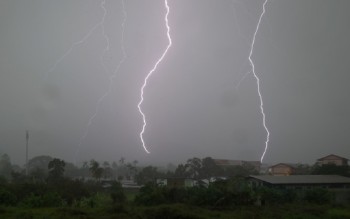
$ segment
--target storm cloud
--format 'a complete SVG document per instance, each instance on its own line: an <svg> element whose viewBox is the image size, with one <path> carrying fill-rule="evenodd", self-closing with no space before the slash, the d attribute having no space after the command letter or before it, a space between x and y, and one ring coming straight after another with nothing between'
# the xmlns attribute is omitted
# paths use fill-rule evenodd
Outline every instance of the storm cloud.
<svg viewBox="0 0 350 219"><path fill-rule="evenodd" d="M99 0L62 1L16 0L0 2L0 153L8 153L14 162L23 164L25 153L25 130L30 130L30 157L44 154L72 161L81 161L93 158L99 160L117 160L122 157L143 162L181 162L193 156L230 159L259 160L264 148L266 133L262 125L256 81L252 74L245 74L251 70L248 59L252 39L262 8L263 1L224 0L220 1L200 0L169 0L170 11L169 20L173 45L150 79L145 91L145 100L142 106L148 122L145 138L150 154L143 150L139 137L143 119L136 108L140 98L140 91L144 78L167 46L164 1L158 0L147 1L125 0L125 9L127 13L124 32L124 47L127 54L126 58L116 73L111 90L98 107L99 111L89 127L87 136L81 141L99 100L107 91L111 77L123 56L121 46L124 15L121 1L105 1L106 12L105 22L94 30L85 41L73 47L74 43L79 42L102 18L104 11ZM265 14L258 32L252 57L260 80L267 125L271 134L264 162L314 162L316 158L332 153L349 158L350 152L348 140L350 119L349 76L350 2L346 0L272 0L267 3ZM57 61L70 49L72 50L50 71ZM103 33L103 27L109 39L109 48Z"/></svg>

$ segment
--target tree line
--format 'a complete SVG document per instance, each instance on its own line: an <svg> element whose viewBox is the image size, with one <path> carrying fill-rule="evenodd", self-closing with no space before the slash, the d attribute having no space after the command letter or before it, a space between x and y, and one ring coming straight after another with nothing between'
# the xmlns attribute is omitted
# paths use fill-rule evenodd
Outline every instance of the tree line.
<svg viewBox="0 0 350 219"><path fill-rule="evenodd" d="M0 181L23 181L44 182L48 180L54 180L58 177L65 177L74 179L78 178L83 179L93 179L99 181L102 179L106 179L110 180L114 179L119 181L126 180L133 180L140 185L153 181L157 178L178 177L182 178L203 179L209 179L213 177L230 178L240 176L256 175L260 173L253 166L248 163L242 165L221 167L217 165L212 157L199 158L195 157L188 159L185 163L181 163L176 166L169 164L167 168L161 168L150 165L141 167L137 160L129 161L122 157L117 161L109 162L107 161L99 162L93 159L89 161L84 161L81 166L77 166L72 163L60 159L45 155L37 156L29 160L28 165L28 174L26 174L25 168L11 163L10 157L6 154L0 155ZM350 171L349 166L337 166L332 164L319 166L320 165L309 166L300 164L297 169L299 175L307 174L328 175L335 175L350 176Z"/></svg>
<svg viewBox="0 0 350 219"><path fill-rule="evenodd" d="M240 206L254 206L259 200L269 205L304 203L322 204L329 203L332 197L328 191L323 189L315 189L307 191L300 195L296 190L263 188L253 188L248 185L244 177L253 174L258 174L254 167L247 165L227 167L223 168L217 165L211 157L202 158L190 158L185 162L161 171L157 167L151 166L140 167L137 162L128 162L122 157L118 163L100 162L93 159L78 167L61 159L47 156L39 156L30 160L30 170L28 176L23 169L11 164L9 156L3 154L0 158L0 173L2 177L0 181L0 218L1 216L1 206L8 206L16 208L31 208L59 207L85 209L103 208L110 206L117 211L132 214L134 208L141 209L148 206L170 205L177 204L189 206L195 206L207 209L231 209ZM221 176L207 186L199 185L191 188L158 186L155 181L156 178L179 177L198 179L208 179ZM138 184L143 186L135 193L123 188L120 182L129 176L133 176ZM335 166L327 166L323 168L317 166L312 170L314 174L319 174L323 171L329 172ZM105 180L110 183L106 188ZM337 171L344 171L338 167Z"/></svg>

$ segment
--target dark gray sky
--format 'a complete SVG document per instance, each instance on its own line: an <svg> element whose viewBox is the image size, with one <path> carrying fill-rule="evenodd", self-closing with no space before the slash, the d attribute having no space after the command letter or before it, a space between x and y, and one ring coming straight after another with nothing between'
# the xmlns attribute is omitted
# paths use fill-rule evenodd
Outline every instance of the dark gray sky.
<svg viewBox="0 0 350 219"><path fill-rule="evenodd" d="M260 113L256 82L252 74L247 75L237 88L241 79L250 69L248 58L252 37L262 10L263 0L228 0L224 1L202 0L169 0L170 11L169 22L173 44L168 53L150 79L145 91L145 100L142 106L148 121L145 139L151 154L145 153L139 139L142 122L137 106L141 86L146 75L161 55L168 44L164 19L166 11L163 0L142 1L125 0L125 8L127 15L124 34L124 46L127 56L116 75L111 91L101 103L97 116L93 119L86 137L79 143L95 110L98 100L108 89L110 77L123 57L121 45L123 14L121 1L107 0L105 5L107 12L104 24L105 35L109 38L109 50L104 53L107 43L101 25L82 43L73 47L71 51L52 71L48 72L73 44L80 41L102 18L104 12L100 1L92 0L46 0L7 0L0 3L0 153L9 153L13 162L23 164L25 156L25 129L30 131L30 157L44 154L72 161L80 161L94 158L98 160L117 160L122 156L129 160L137 159L142 162L182 162L189 158L210 156L215 158L259 160L264 148L265 134ZM331 153L350 158L349 135L350 113L349 78L350 0L270 0L257 35L253 56L257 74L260 78L267 125L271 133L269 146L264 162L313 162L318 158Z"/></svg>

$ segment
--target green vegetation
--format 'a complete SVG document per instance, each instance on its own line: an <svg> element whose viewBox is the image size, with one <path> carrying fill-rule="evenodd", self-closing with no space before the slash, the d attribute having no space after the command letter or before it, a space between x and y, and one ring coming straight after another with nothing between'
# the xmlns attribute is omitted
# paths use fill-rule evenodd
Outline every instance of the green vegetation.
<svg viewBox="0 0 350 219"><path fill-rule="evenodd" d="M1 186L0 197L0 218L54 218L136 218L140 219L157 218L196 218L200 219L213 218L276 218L298 219L329 218L334 219L339 218L350 218L350 206L334 206L326 204L329 193L323 190L309 190L302 199L290 190L276 190L272 189L256 190L250 189L242 178L234 178L230 180L223 180L210 184L208 188L199 186L190 188L176 187L170 188L153 184L147 184L138 191L134 189L124 190L119 182L113 182L110 187L104 189L100 181L90 182L73 181L66 179L62 180L64 185L35 183L17 184L6 183ZM262 206L255 205L258 196L266 200L266 204Z"/></svg>
<svg viewBox="0 0 350 219"><path fill-rule="evenodd" d="M19 219L40 219L44 218L57 219L71 219L82 218L86 219L99 218L144 219L210 219L214 218L221 219L248 219L252 218L259 219L269 219L273 218L288 219L350 219L350 212L349 208L343 207L334 207L327 205L282 205L261 207L253 206L243 206L226 210L216 210L200 207L181 204L165 204L154 206L133 206L132 204L118 205L114 205L110 204L103 207L88 208L90 207L69 207L47 208L22 208L0 207L0 218Z"/></svg>
<svg viewBox="0 0 350 219"><path fill-rule="evenodd" d="M316 165L313 167L312 174L321 175L337 175L346 176L350 177L350 168L348 165L338 166L334 164L328 164L324 165L321 166L317 165Z"/></svg>
<svg viewBox="0 0 350 219"><path fill-rule="evenodd" d="M100 163L94 160L85 162L81 169L60 159L47 156L39 156L30 160L29 176L25 175L23 171L13 171L17 169L12 165L8 156L1 156L0 161L0 218L29 219L58 218L100 218L175 219L243 218L268 219L272 218L301 219L337 219L350 218L350 206L337 206L331 205L332 194L328 190L318 189L303 191L280 189L274 189L266 187L254 189L248 185L244 177L255 172L254 168L250 166L232 167L223 169L219 167L208 157L203 159L195 158L190 159L184 164L180 164L172 171L159 171L156 167L150 166L140 168L136 166L137 161L126 163L124 158L120 158L119 165L113 161L112 165L107 162ZM216 176L226 176L228 180L217 180L208 184L202 184L192 187L186 187L179 185L168 187L155 184L155 178L162 177L187 177L201 179L209 179ZM133 176L139 184L145 184L139 190L137 187L123 188L120 182L110 178L121 180ZM75 179L71 176L84 176Z"/></svg>

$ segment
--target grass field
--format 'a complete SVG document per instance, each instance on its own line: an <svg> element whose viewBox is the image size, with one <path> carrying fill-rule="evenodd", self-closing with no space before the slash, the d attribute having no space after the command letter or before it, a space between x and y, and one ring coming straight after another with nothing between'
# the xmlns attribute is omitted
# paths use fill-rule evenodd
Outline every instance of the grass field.
<svg viewBox="0 0 350 219"><path fill-rule="evenodd" d="M280 205L259 207L255 206L245 207L239 207L228 209L210 209L210 207L204 208L195 207L181 204L163 205L148 207L142 207L131 204L117 205L110 204L104 206L100 206L93 208L84 207L50 208L38 208L34 209L24 208L0 207L0 218L27 219L64 219L77 218L81 219L100 218L114 218L163 219L207 219L211 218L226 219L230 219L234 218L241 219L302 219L350 219L350 210L349 206L311 205Z"/></svg>
<svg viewBox="0 0 350 219"><path fill-rule="evenodd" d="M153 194L162 195L161 190L156 190L148 194L153 198L141 203L137 202L137 195L141 194L139 190L131 189L124 189L123 192L127 198L119 202L113 199L112 193L103 190L79 199L75 199L72 203L62 202L58 205L50 205L53 206L62 206L53 208L43 207L41 208L32 206L46 206L37 204L38 199L31 198L30 201L24 201L8 206L17 206L11 207L0 206L0 219L78 219L108 219L112 218L127 219L220 219L316 219L350 219L350 205L312 204L306 201L300 202L290 202L294 204L280 204L281 202L264 206L244 205L242 203L238 206L233 205L235 202L229 205L215 205L215 207L208 205L194 205L190 202L177 203L177 201L167 202L172 204L163 204L163 201L155 203L160 203L160 205L150 205L152 201L159 197ZM48 197L55 198L55 196L49 196ZM51 200L46 198L42 200ZM181 193L181 190L176 191ZM202 195L201 198L206 198Z"/></svg>

